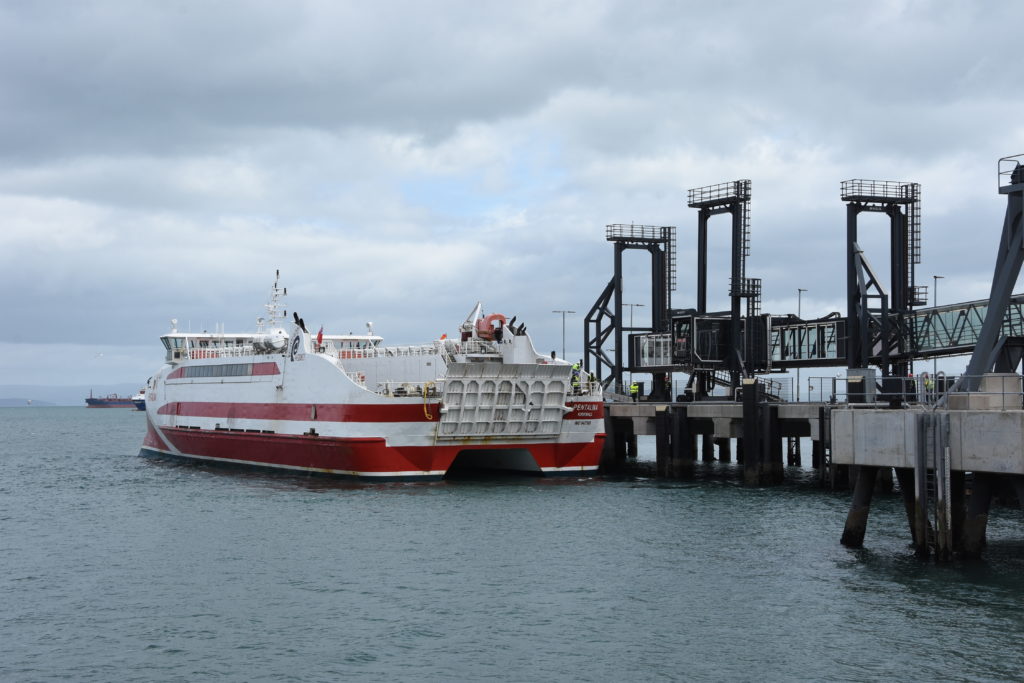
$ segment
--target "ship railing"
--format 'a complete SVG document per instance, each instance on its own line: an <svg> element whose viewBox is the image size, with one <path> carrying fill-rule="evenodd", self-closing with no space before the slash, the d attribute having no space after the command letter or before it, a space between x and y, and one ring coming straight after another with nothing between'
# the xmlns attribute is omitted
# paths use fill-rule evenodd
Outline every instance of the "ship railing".
<svg viewBox="0 0 1024 683"><path fill-rule="evenodd" d="M203 359L231 358L255 355L255 348L251 345L243 345L241 346L217 347L208 347L194 348L183 350L190 360Z"/></svg>
<svg viewBox="0 0 1024 683"><path fill-rule="evenodd" d="M583 381L573 385L570 390L570 394L575 397L588 396L598 398L602 397L603 391L600 381Z"/></svg>
<svg viewBox="0 0 1024 683"><path fill-rule="evenodd" d="M399 398L406 397L415 397L438 398L443 395L445 383L443 379L421 382L403 382L399 381L379 382L376 386L376 393L386 396ZM599 401L603 395L603 389L599 381L587 381L570 387L568 396L576 399L589 397ZM345 373L358 384L365 386L365 377L361 372Z"/></svg>
<svg viewBox="0 0 1024 683"><path fill-rule="evenodd" d="M447 340L447 348L450 348L454 354L479 355L492 355L497 353L494 342L474 339L470 339L465 341Z"/></svg>
<svg viewBox="0 0 1024 683"><path fill-rule="evenodd" d="M356 384L366 389L366 378L364 373L360 372L345 372L345 375Z"/></svg>
<svg viewBox="0 0 1024 683"><path fill-rule="evenodd" d="M391 357L431 356L441 355L449 362L453 362L456 355L493 355L497 353L494 343L489 341L471 339L464 341L449 339L442 339L429 344L360 348L346 348L330 350L328 354L334 356L343 361L350 359L369 359Z"/></svg>
<svg viewBox="0 0 1024 683"><path fill-rule="evenodd" d="M438 345L433 344L427 345L394 346L384 347L354 348L347 348L332 350L327 353L341 360L358 359L369 359L387 357L402 357L432 355L437 355L439 351Z"/></svg>

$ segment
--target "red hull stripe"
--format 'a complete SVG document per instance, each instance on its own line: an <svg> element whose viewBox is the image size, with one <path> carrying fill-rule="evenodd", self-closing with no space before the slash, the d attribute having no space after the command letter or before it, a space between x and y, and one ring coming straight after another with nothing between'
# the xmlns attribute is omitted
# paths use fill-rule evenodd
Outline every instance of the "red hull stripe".
<svg viewBox="0 0 1024 683"><path fill-rule="evenodd" d="M260 403L178 402L171 402L160 407L157 414L209 418L298 421L351 422L424 422L438 419L440 415L438 405L421 403L388 405L362 404L292 404Z"/></svg>
<svg viewBox="0 0 1024 683"><path fill-rule="evenodd" d="M330 438L306 436L254 434L237 432L163 428L162 432L179 456L201 458L243 464L318 471L360 476L412 475L435 476L448 470L455 458L465 446L389 447L382 438ZM472 451L488 450L527 449L541 469L555 471L593 471L599 464L604 438L600 435L591 443L476 446L468 447ZM168 452L151 428L144 442L145 447L157 451Z"/></svg>

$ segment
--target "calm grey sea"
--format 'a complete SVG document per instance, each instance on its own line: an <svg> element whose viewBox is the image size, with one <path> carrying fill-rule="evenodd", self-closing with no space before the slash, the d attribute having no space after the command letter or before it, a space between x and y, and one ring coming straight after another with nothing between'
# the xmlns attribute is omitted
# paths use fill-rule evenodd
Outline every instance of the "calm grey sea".
<svg viewBox="0 0 1024 683"><path fill-rule="evenodd" d="M849 551L838 544L849 495L819 491L808 480L774 489L746 489L719 475L729 466L711 467L699 481L680 483L602 478L465 480L427 484L366 485L164 463L136 457L145 426L141 412L76 408L2 408L0 412L0 679L7 681L329 681L344 678L371 681L876 680L1020 680L1024 675L1024 525L1020 510L995 509L985 561L944 566L918 562L910 552L899 498L883 497L875 504L865 550Z"/></svg>

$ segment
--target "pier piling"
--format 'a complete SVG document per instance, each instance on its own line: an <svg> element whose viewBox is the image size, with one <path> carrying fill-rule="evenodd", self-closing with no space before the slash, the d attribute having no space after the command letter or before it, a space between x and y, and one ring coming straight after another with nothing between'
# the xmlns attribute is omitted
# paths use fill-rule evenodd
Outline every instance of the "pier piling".
<svg viewBox="0 0 1024 683"><path fill-rule="evenodd" d="M903 501L908 524L911 533L912 543L916 549L918 546L918 539L916 521L916 501L914 479L914 470L910 468L901 467L895 469L895 473Z"/></svg>
<svg viewBox="0 0 1024 683"><path fill-rule="evenodd" d="M786 438L787 466L801 466L800 438L790 436Z"/></svg>
<svg viewBox="0 0 1024 683"><path fill-rule="evenodd" d="M992 474L975 472L971 493L968 499L966 516L963 532L963 553L965 557L974 558L980 557L982 551L986 543L986 533L989 510L996 483L996 477Z"/></svg>
<svg viewBox="0 0 1024 683"><path fill-rule="evenodd" d="M714 461L714 439L712 435L704 434L701 437L701 460L706 463Z"/></svg>
<svg viewBox="0 0 1024 683"><path fill-rule="evenodd" d="M730 438L717 438L713 440L718 446L718 460L721 462L732 462L732 449L731 447L732 443ZM739 444L737 444L737 451L739 447Z"/></svg>
<svg viewBox="0 0 1024 683"><path fill-rule="evenodd" d="M842 545L849 547L858 548L862 547L865 535L872 497L875 489L875 484L878 474L879 468L871 466L860 466L858 469L851 507L848 514L841 540Z"/></svg>

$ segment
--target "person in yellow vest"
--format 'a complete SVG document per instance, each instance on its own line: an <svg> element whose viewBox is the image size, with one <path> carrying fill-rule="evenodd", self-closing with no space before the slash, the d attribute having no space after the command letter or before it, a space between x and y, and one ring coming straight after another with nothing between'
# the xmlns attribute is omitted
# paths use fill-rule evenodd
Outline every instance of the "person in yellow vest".
<svg viewBox="0 0 1024 683"><path fill-rule="evenodd" d="M633 381L630 386L630 394L632 401L636 402L638 398L639 386L637 382Z"/></svg>

